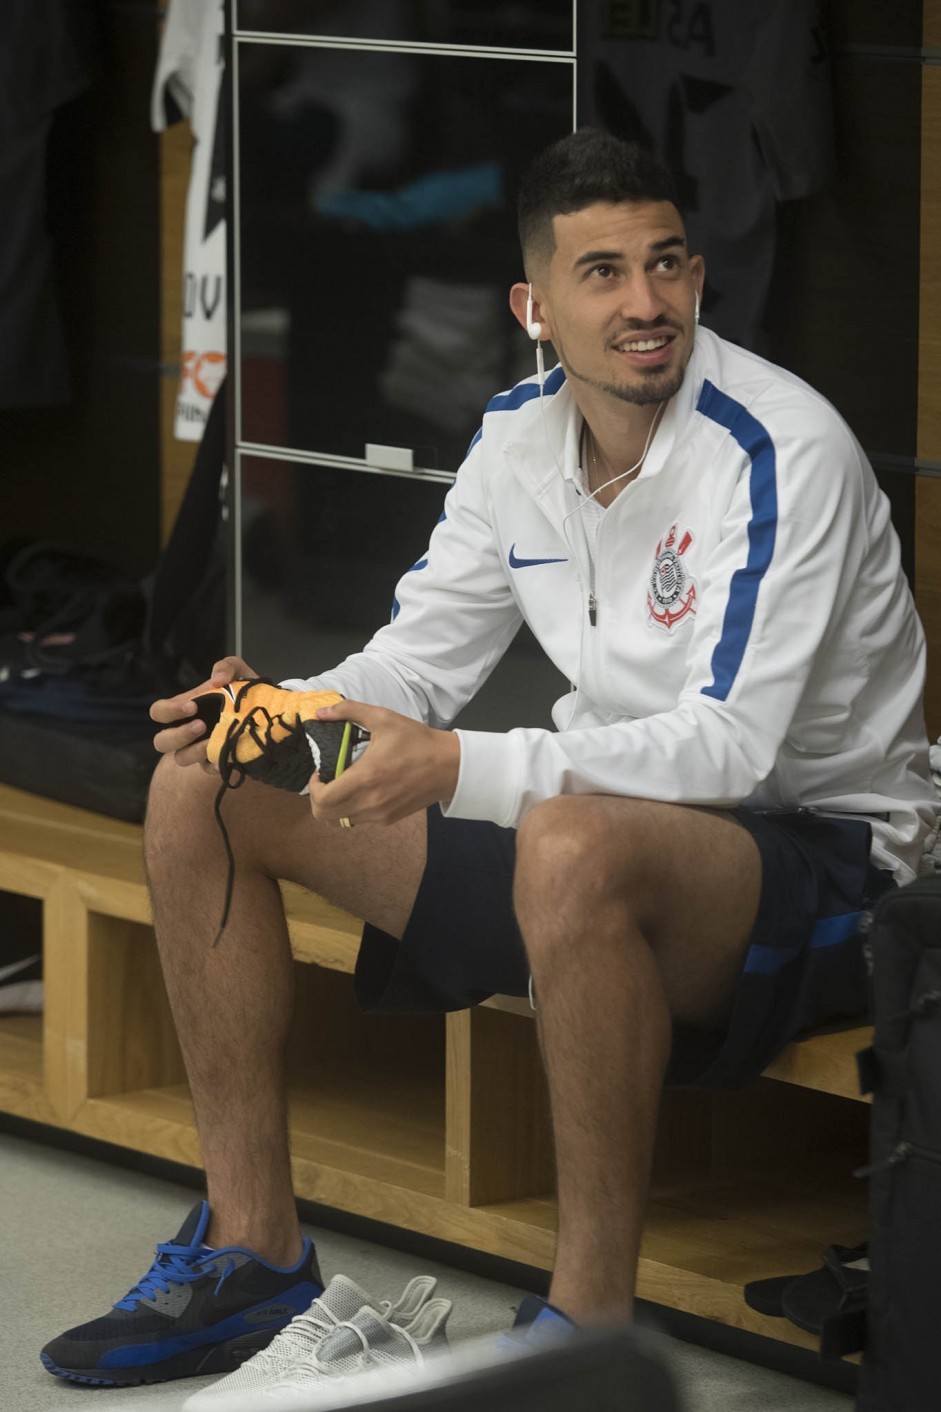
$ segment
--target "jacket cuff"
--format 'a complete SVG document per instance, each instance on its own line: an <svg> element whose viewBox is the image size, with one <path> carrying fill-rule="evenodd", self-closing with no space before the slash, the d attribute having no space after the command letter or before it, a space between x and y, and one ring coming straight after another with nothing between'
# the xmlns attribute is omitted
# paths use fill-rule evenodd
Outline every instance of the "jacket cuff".
<svg viewBox="0 0 941 1412"><path fill-rule="evenodd" d="M457 787L449 804L441 809L447 817L487 820L504 827L515 827L518 820L520 754L519 744L510 734L462 730L455 731L460 743L460 761Z"/></svg>

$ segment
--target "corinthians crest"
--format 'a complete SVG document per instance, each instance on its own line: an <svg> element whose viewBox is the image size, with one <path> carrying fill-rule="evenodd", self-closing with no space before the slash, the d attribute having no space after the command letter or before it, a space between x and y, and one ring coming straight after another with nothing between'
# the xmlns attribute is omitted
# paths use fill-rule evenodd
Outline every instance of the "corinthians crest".
<svg viewBox="0 0 941 1412"><path fill-rule="evenodd" d="M687 529L677 543L677 525L673 524L665 538L658 542L647 594L647 604L650 620L668 632L688 616L695 615L697 604L697 586L684 561L684 556L694 539Z"/></svg>

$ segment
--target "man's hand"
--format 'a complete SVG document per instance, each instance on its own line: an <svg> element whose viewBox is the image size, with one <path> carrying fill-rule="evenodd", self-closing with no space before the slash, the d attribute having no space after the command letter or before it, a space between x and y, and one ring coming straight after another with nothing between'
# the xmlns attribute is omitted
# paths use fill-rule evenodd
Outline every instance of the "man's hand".
<svg viewBox="0 0 941 1412"><path fill-rule="evenodd" d="M324 785L315 774L310 781L311 808L315 818L332 822L347 817L353 824L369 822L391 824L436 802L449 802L457 786L460 757L459 738L452 732L431 728L388 709L345 701L317 712L321 720L352 720L368 731L371 738L364 752L337 780Z"/></svg>
<svg viewBox="0 0 941 1412"><path fill-rule="evenodd" d="M208 771L212 769L206 758L206 725L201 719L189 720L196 712L193 696L212 687L224 686L235 680L254 679L258 674L238 657L229 656L214 665L209 679L191 690L171 698L158 700L151 707L149 713L151 719L169 728L157 732L154 737L154 747L160 754L172 754L180 765L202 764Z"/></svg>

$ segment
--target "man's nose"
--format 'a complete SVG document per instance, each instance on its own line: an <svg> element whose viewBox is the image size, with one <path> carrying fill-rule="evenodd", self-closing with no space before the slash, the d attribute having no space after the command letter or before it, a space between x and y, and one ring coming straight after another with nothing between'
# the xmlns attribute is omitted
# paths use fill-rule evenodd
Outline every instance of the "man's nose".
<svg viewBox="0 0 941 1412"><path fill-rule="evenodd" d="M635 274L624 291L621 313L626 322L635 321L641 323L653 323L660 319L664 310L664 301L655 281L646 272Z"/></svg>

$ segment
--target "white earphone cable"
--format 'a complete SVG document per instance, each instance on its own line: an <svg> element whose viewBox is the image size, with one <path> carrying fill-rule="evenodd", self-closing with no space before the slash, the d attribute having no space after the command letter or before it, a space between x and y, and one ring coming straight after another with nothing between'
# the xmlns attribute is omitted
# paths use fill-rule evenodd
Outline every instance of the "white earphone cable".
<svg viewBox="0 0 941 1412"><path fill-rule="evenodd" d="M574 515L578 513L603 490L639 470L642 466L646 458L662 413L666 403L660 402L652 419L641 455L637 462L628 469L588 492L574 509L568 512L564 518L563 525ZM583 422L583 426L587 427L591 435L591 430L587 422Z"/></svg>

